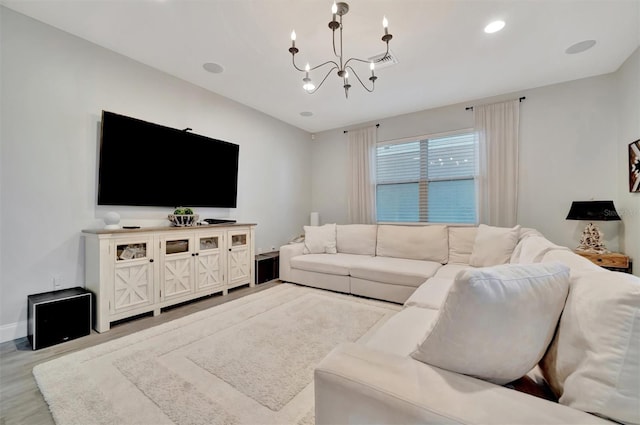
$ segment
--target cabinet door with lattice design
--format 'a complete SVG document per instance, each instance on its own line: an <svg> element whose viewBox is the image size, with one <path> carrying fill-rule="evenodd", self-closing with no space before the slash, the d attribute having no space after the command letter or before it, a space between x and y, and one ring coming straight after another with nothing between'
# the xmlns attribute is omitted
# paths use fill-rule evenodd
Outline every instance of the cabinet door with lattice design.
<svg viewBox="0 0 640 425"><path fill-rule="evenodd" d="M227 234L227 245L228 249L227 256L227 261L229 277L229 287L233 287L249 283L251 279L251 270L250 235L248 231L229 231Z"/></svg>
<svg viewBox="0 0 640 425"><path fill-rule="evenodd" d="M223 248L223 232L208 232L200 233L196 238L196 247L197 251L196 256L196 292L212 292L225 287L223 262L225 252Z"/></svg>
<svg viewBox="0 0 640 425"><path fill-rule="evenodd" d="M139 240L135 239L117 240L113 242L115 257L113 297L109 303L111 313L117 313L154 304L154 288L153 269L152 238Z"/></svg>
<svg viewBox="0 0 640 425"><path fill-rule="evenodd" d="M164 237L160 243L161 254L160 281L160 296L161 300L165 300L175 298L179 298L193 293L194 289L193 268L195 253L193 248L194 236L183 236L178 238Z"/></svg>

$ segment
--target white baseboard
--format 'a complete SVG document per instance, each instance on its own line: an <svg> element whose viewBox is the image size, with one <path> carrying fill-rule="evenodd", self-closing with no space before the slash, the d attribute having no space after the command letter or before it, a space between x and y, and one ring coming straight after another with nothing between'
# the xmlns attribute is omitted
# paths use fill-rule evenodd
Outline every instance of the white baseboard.
<svg viewBox="0 0 640 425"><path fill-rule="evenodd" d="M9 341L27 336L27 322L25 321L18 322L0 326L0 343Z"/></svg>

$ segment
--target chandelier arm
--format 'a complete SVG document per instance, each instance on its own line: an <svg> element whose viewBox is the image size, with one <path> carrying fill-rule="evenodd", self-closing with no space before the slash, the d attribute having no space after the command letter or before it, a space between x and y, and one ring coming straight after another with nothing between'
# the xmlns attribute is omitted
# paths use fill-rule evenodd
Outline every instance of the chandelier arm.
<svg viewBox="0 0 640 425"><path fill-rule="evenodd" d="M297 70L301 72L306 72L306 70L298 67L295 62L295 55L292 55L292 61L293 67Z"/></svg>
<svg viewBox="0 0 640 425"><path fill-rule="evenodd" d="M372 88L370 89L367 87L365 85L362 81L359 76L354 69L350 66L345 66L345 68L348 68L355 76L364 89L368 91L369 92L373 92L375 88L375 82L372 82Z"/></svg>
<svg viewBox="0 0 640 425"><path fill-rule="evenodd" d="M315 89L311 91L307 91L308 94L312 94L316 92L323 84L327 78L333 70L338 69L337 65L330 69L317 87L315 87ZM334 64L335 66L335 61Z"/></svg>
<svg viewBox="0 0 640 425"><path fill-rule="evenodd" d="M334 61L330 60L309 69L309 72L315 70L324 66L328 64L332 64L336 67L338 67L338 64ZM306 71L308 70L299 68L295 63L295 56L292 56L292 63L295 69L301 72L308 72Z"/></svg>
<svg viewBox="0 0 640 425"><path fill-rule="evenodd" d="M338 64L334 61L330 60L331 61L327 61L310 69L309 71L312 71L322 67L328 64L332 64L335 66L331 69L339 69L339 68Z"/></svg>
<svg viewBox="0 0 640 425"><path fill-rule="evenodd" d="M336 58L340 58L336 50L335 35L335 30L332 30L332 43L334 55Z"/></svg>
<svg viewBox="0 0 640 425"><path fill-rule="evenodd" d="M346 68L351 61L356 61L369 64L370 63L372 62L365 60L364 60L357 58L354 57L347 60L344 65L346 70Z"/></svg>
<svg viewBox="0 0 640 425"><path fill-rule="evenodd" d="M384 43L386 43L386 50L385 55L376 62L381 62L382 60L388 56L389 52L389 42L388 40Z"/></svg>
<svg viewBox="0 0 640 425"><path fill-rule="evenodd" d="M345 62L345 69L351 60L366 63L368 64L371 63L370 61L357 58L354 57L349 59ZM385 54L373 63L379 63L381 62L388 56L389 52L389 44L387 41L386 45L387 45Z"/></svg>

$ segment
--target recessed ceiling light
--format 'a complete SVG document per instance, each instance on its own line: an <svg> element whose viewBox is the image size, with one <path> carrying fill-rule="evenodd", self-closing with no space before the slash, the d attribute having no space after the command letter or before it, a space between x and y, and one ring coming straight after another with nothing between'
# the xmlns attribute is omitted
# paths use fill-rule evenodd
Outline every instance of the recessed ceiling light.
<svg viewBox="0 0 640 425"><path fill-rule="evenodd" d="M596 40L585 40L580 42L576 43L569 47L565 50L565 53L570 54L575 54L583 52L591 48L596 44Z"/></svg>
<svg viewBox="0 0 640 425"><path fill-rule="evenodd" d="M206 71L217 74L222 73L225 69L220 65L216 63L206 63L202 66Z"/></svg>
<svg viewBox="0 0 640 425"><path fill-rule="evenodd" d="M304 112L300 112L300 115L304 117L309 117L313 115L313 112L307 111L302 111Z"/></svg>
<svg viewBox="0 0 640 425"><path fill-rule="evenodd" d="M505 25L505 22L500 20L496 20L488 24L484 29L485 33L494 33L499 31L503 29Z"/></svg>

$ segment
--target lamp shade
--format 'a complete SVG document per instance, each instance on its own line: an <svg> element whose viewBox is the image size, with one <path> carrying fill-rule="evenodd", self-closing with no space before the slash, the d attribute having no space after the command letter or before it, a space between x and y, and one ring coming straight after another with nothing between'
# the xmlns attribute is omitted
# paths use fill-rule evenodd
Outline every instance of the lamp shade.
<svg viewBox="0 0 640 425"><path fill-rule="evenodd" d="M621 219L615 208L613 201L609 200L610 201L574 201L566 218L568 220L602 221L612 221L621 220Z"/></svg>

